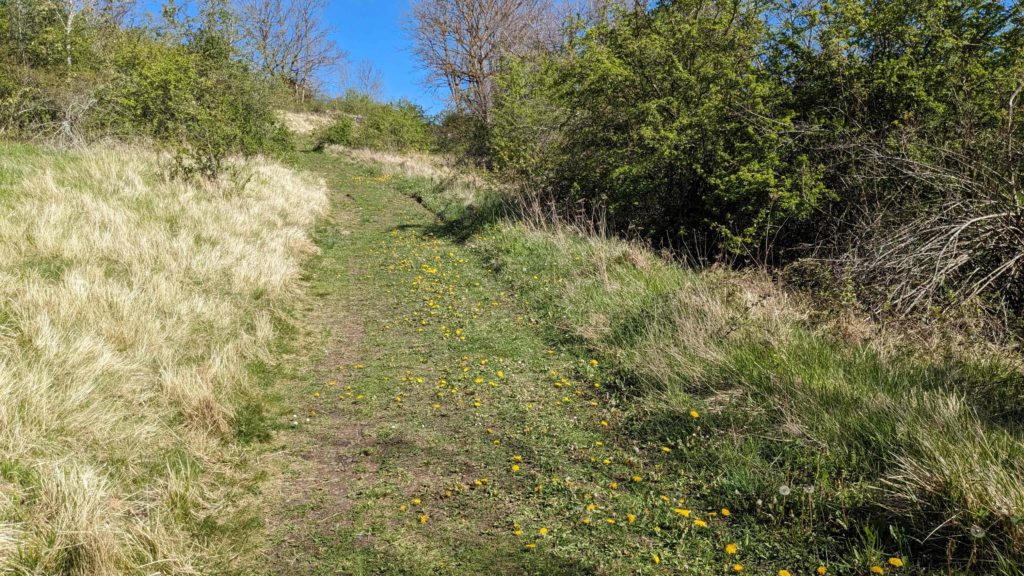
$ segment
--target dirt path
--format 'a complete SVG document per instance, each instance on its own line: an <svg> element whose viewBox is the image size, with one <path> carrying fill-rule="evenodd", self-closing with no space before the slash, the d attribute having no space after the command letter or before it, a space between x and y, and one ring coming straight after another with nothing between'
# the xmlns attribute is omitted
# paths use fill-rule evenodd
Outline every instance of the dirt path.
<svg viewBox="0 0 1024 576"><path fill-rule="evenodd" d="M450 574L545 574L708 573L709 566L722 567L712 540L698 542L707 561L699 563L662 551L662 526L675 525L667 540L692 550L676 536L691 520L681 524L668 499L645 482L664 475L659 466L645 471L635 456L638 446L620 441L609 424L619 418L619 408L607 403L601 391L602 376L595 360L571 356L545 340L545 331L472 246L446 236L433 215L403 191L407 185L364 166L324 154L306 154L295 160L299 168L323 174L336 194L333 215L316 231L321 253L307 268L311 304L299 321L305 327L295 344L289 400L298 417L298 426L277 434L284 447L279 460L287 467L275 498L280 503L270 523L271 549L266 573L287 575Z"/></svg>
<svg viewBox="0 0 1024 576"><path fill-rule="evenodd" d="M499 438L509 433L509 411L522 411L522 391L502 390L523 373L538 371L522 359L546 349L524 326L516 326L505 295L479 281L486 271L457 245L435 233L436 219L415 201L398 192L390 178L377 175L373 170L321 155L309 155L302 167L323 174L336 192L332 214L316 232L321 252L307 269L311 302L301 321L307 326L295 353L308 355L293 388L298 426L284 433L286 471L277 496L280 506L271 523L272 548L267 572L271 574L376 574L579 573L579 567L541 552L524 555L524 543L511 534L520 531L514 503L504 496L497 476L507 476L516 446L503 447ZM529 493L529 479L508 477L509 486Z"/></svg>

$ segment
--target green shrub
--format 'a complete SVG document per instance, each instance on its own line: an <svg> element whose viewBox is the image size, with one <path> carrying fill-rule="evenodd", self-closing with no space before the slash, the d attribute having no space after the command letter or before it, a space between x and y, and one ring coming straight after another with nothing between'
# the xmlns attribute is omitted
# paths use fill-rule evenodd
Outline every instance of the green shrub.
<svg viewBox="0 0 1024 576"><path fill-rule="evenodd" d="M320 130L316 137L316 150L322 150L329 145L339 145L346 146L352 143L354 128L354 124L351 117L343 114L334 120L331 124Z"/></svg>
<svg viewBox="0 0 1024 576"><path fill-rule="evenodd" d="M492 117L490 137L490 151L496 168L531 189L539 188L551 181L561 160L559 147L563 142L561 127L569 113L558 99L557 62L549 57L539 57L535 61L515 59L507 61L499 79L498 103Z"/></svg>
<svg viewBox="0 0 1024 576"><path fill-rule="evenodd" d="M353 146L392 151L426 151L433 148L433 136L430 123L422 109L409 101L400 101L389 104L376 104L368 109L353 137Z"/></svg>
<svg viewBox="0 0 1024 576"><path fill-rule="evenodd" d="M573 207L580 201L606 207L611 226L675 244L703 237L712 248L743 254L771 239L782 221L807 218L825 195L819 171L800 150L787 106L787 91L780 79L769 76L758 62L758 52L768 33L758 10L744 3L686 1L660 3L656 9L621 14L614 22L601 21L574 40L562 57L525 70L519 65L509 66L498 83L506 90L499 99L495 128L498 163L529 177L550 173L544 182L551 191Z"/></svg>
<svg viewBox="0 0 1024 576"><path fill-rule="evenodd" d="M449 111L443 115L439 124L436 129L437 146L440 151L461 158L470 160L478 164L495 163L496 159L495 152L492 148L494 138L492 132L497 126L491 127L471 114Z"/></svg>
<svg viewBox="0 0 1024 576"><path fill-rule="evenodd" d="M158 28L122 27L106 19L104 11L84 11L70 36L65 39L56 11L57 4L42 4L25 12L11 12L11 5L0 1L0 122L5 130L22 137L44 138L68 145L106 136L151 138L174 150L178 174L211 176L220 171L228 154L251 154L288 145L288 136L275 117L273 86L241 58L231 40L232 15L223 5L213 2L191 17L167 8L164 25ZM18 16L18 37L4 35L13 16Z"/></svg>

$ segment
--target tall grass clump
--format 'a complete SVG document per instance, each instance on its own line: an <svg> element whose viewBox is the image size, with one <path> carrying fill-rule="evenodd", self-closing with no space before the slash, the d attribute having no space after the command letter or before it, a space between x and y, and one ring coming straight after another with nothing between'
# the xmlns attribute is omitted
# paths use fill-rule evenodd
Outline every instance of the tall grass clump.
<svg viewBox="0 0 1024 576"><path fill-rule="evenodd" d="M273 163L258 159L233 162L226 174L214 180L188 183L164 177L168 160L140 148L91 149L58 156L36 148L3 144L0 148L0 171L17 175L0 181L0 573L73 575L227 573L247 556L229 544L231 531L252 521L241 486L257 471L245 468L238 422L260 399L247 380L247 365L266 352L274 309L296 294L301 258L315 249L306 233L327 203L323 187Z"/></svg>

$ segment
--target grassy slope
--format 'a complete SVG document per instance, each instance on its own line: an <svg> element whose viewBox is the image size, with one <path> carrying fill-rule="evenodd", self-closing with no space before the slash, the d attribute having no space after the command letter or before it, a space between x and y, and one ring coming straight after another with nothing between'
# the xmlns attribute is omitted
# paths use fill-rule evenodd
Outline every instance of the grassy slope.
<svg viewBox="0 0 1024 576"><path fill-rule="evenodd" d="M295 295L299 261L311 247L305 234L325 200L323 189L281 167L260 160L237 166L233 178L195 186L163 181L157 156L139 148L92 149L65 154L30 146L0 143L0 572L19 574L172 574L250 572L250 546L261 520L249 505L262 471L248 460L264 448L246 448L247 441L268 436L268 426L260 414L260 392L250 386L247 364L260 356L272 337L271 314Z"/></svg>
<svg viewBox="0 0 1024 576"><path fill-rule="evenodd" d="M863 573L877 564L889 571L957 570L1016 573L1014 554L1019 553L1021 447L1018 410L1020 372L998 360L951 357L937 361L842 341L809 325L797 308L766 284L722 273L695 274L667 264L629 244L498 222L425 180L371 181L363 170L341 161L306 158L339 175L373 225L358 227L353 235L370 237L357 254L360 269L375 271L348 290L373 295L366 301L368 322L359 369L346 381L370 400L357 409L329 404L346 418L354 409L381 445L395 447L370 454L361 465L386 474L369 473L347 543L328 547L322 558L416 573L467 573L501 559L510 566L543 565L545 571L723 573L737 560L748 573L809 572L825 562L833 573ZM439 224L396 199L396 189L445 214L450 224ZM415 510L400 510L417 496L427 503L428 525L417 525ZM442 335L457 326L473 336L464 343ZM902 557L909 565L899 570L885 564L888 557ZM442 379L459 390L437 396ZM503 370L512 386L494 379L495 365ZM488 477L485 491L473 485L474 476ZM723 552L729 542L738 544L737 556ZM510 472L516 455L523 457L519 472ZM984 529L983 538L970 537L971 526ZM497 388L473 384L477 374Z"/></svg>

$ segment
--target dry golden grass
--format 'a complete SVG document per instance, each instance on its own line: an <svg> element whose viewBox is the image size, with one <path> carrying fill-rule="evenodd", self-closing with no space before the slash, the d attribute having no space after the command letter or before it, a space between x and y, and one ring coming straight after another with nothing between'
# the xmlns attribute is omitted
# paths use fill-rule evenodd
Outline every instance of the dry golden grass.
<svg viewBox="0 0 1024 576"><path fill-rule="evenodd" d="M280 111L279 115L286 128L292 132L299 135L309 135L330 124L334 121L335 117L330 114L323 114L302 112Z"/></svg>
<svg viewBox="0 0 1024 576"><path fill-rule="evenodd" d="M192 534L195 518L225 519L241 504L230 496L230 477L239 475L237 460L244 454L232 437L233 413L247 395L247 363L263 354L272 335L271 308L296 293L301 258L315 249L306 233L327 203L324 187L264 159L234 164L231 177L201 185L167 181L160 176L160 158L136 147L36 156L39 166L7 189L0 179L0 378L0 571L24 574L172 574L200 572L228 562L215 543L200 545ZM0 170L19 161L19 150L0 145Z"/></svg>

